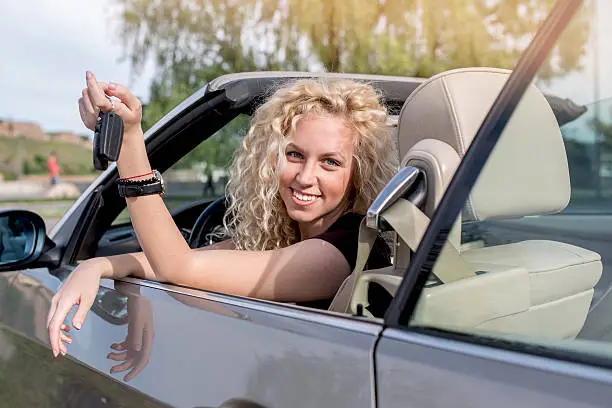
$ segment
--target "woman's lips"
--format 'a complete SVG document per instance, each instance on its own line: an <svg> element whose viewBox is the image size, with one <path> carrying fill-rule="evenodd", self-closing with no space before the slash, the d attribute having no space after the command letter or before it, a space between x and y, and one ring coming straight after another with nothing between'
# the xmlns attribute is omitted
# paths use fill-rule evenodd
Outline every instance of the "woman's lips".
<svg viewBox="0 0 612 408"><path fill-rule="evenodd" d="M291 195L292 199L297 205L302 206L307 206L311 205L315 202L320 198L320 196L301 192L296 191L295 189L291 189Z"/></svg>

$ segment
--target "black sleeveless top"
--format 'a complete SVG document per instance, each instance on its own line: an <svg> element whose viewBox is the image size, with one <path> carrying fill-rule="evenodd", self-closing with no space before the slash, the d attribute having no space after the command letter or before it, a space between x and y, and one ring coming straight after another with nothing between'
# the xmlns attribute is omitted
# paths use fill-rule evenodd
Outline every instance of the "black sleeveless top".
<svg viewBox="0 0 612 408"><path fill-rule="evenodd" d="M335 246L344 256L349 264L351 273L355 267L357 254L359 229L361 221L364 216L356 213L347 213L342 216L324 232L311 238L321 239ZM382 237L377 237L371 251L366 264L366 269L376 269L386 267L391 265L391 252L389 247ZM322 309L327 309L331 303L332 299L321 300L308 302L300 302L299 305Z"/></svg>

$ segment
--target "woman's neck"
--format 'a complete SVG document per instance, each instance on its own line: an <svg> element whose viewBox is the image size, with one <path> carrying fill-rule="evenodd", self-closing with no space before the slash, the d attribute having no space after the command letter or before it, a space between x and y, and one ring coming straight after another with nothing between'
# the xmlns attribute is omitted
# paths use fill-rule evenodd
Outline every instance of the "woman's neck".
<svg viewBox="0 0 612 408"><path fill-rule="evenodd" d="M298 225L300 236L300 241L308 239L318 235L328 230L340 217L346 213L346 208L343 206L339 206L337 209L314 220L310 222L304 223L298 223Z"/></svg>

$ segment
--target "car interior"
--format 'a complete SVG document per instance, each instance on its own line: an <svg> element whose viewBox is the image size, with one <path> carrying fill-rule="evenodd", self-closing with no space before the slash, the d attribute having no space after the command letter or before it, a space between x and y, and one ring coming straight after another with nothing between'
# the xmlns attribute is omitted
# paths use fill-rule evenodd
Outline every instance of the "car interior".
<svg viewBox="0 0 612 408"><path fill-rule="evenodd" d="M424 291L411 324L418 325L542 336L561 339L575 337L583 326L590 306L594 287L602 275L602 262L599 254L573 245L549 240L531 240L489 247L460 242L462 222L496 219L508 219L561 212L570 200L570 184L566 153L557 121L549 104L540 91L533 84L523 97L484 168L459 219L450 233L446 245L458 251L459 257L437 268L462 269L466 263L468 272L463 278L447 282L434 276ZM397 134L402 166L413 166L423 171L427 182L427 194L422 210L425 216L430 218L458 164L468 148L479 126L509 75L507 70L474 68L449 71L430 78L409 96L400 113ZM401 274L412 248L400 239L398 243L398 262L392 267L370 273L387 275L368 282L385 282L382 286L393 294L401 281ZM368 305L368 298L359 300L363 305ZM334 302L335 311L343 307Z"/></svg>
<svg viewBox="0 0 612 408"><path fill-rule="evenodd" d="M548 240L529 240L502 245L488 246L462 238L462 226L473 221L513 219L562 211L569 202L570 182L566 153L558 122L549 102L533 84L523 97L471 193L467 204L448 236L444 251L455 255L441 257L422 295L411 325L444 327L455 330L484 330L494 332L533 335L562 339L575 337L584 324L593 295L593 288L602 275L601 257L595 252L566 243ZM491 68L468 68L444 72L426 80L406 78L376 82L371 75L363 78L384 89L402 167L413 167L421 172L425 196L414 213L413 238L404 240L391 232L394 255L392 267L349 276L338 292L330 308L330 312L355 313L348 304L364 306L366 318L381 318L399 285L419 239L479 126L509 75L509 71ZM192 247L200 246L207 231L220 223L224 210L224 200L200 199L173 211L174 220ZM238 73L210 82L208 91L214 95L234 83L245 85L251 98L249 103L242 102L224 117L252 113L259 95L278 84L278 77L251 77L246 81ZM94 256L101 256L140 250L130 223L101 229L91 242L96 242ZM150 157L153 165L163 171L202 141L201 137L176 152L165 152L165 163L158 159L165 145L151 143ZM112 195L103 198L117 207L104 221L108 226L122 208L120 199ZM210 118L201 118L192 122L184 133L192 132ZM460 278L446 279L444 274L456 270L466 271ZM297 74L287 73L288 80ZM171 122L167 131L173 131Z"/></svg>

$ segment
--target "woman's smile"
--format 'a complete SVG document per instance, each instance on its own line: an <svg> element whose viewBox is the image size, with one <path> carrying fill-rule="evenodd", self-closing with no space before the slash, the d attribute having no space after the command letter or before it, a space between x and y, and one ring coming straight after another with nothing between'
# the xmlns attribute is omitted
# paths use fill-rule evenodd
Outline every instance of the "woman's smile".
<svg viewBox="0 0 612 408"><path fill-rule="evenodd" d="M303 206L309 206L315 203L320 196L321 195L310 194L293 189L292 190L291 188L293 201L298 205Z"/></svg>

